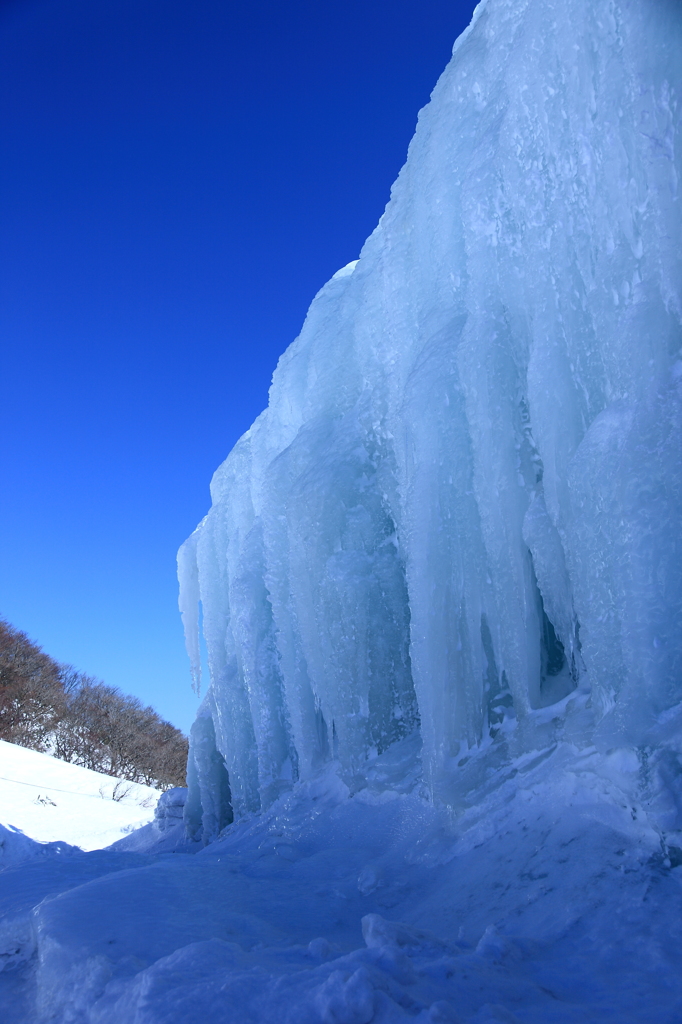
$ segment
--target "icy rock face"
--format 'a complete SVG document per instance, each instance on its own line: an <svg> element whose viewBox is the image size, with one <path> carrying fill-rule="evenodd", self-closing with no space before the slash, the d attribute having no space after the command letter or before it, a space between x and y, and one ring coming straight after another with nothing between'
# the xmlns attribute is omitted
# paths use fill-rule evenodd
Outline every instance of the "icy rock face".
<svg viewBox="0 0 682 1024"><path fill-rule="evenodd" d="M269 405L214 475L211 511L179 552L181 606L195 678L199 675L199 603L211 677L191 756L189 811L217 829L225 769L236 817L270 803L280 791L334 757L348 779L361 773L372 755L418 729L426 779L437 798L451 801L458 763L471 748L535 748L537 718L560 701L557 721L580 709L571 736L606 749L644 744L646 732L682 699L682 218L680 213L682 58L682 4L670 0L483 0L424 110L386 211L357 261L336 274L315 298L299 338L284 352L273 378Z"/></svg>

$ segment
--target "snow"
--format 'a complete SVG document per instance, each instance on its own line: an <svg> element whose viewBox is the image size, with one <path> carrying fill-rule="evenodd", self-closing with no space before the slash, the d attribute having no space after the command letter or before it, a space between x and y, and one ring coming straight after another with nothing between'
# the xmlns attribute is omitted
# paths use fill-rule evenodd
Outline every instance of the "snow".
<svg viewBox="0 0 682 1024"><path fill-rule="evenodd" d="M48 755L0 740L0 825L22 832L28 837L41 843L62 842L88 850L104 848L130 832L152 821L160 791L144 785L128 782L56 759Z"/></svg>
<svg viewBox="0 0 682 1024"><path fill-rule="evenodd" d="M608 759L565 742L503 766L471 793L471 805L456 818L424 797L419 781L396 787L394 777L409 778L417 752L411 743L398 744L373 761L359 789L348 788L335 762L275 801L267 811L233 824L213 844L163 853L147 831L146 851L133 853L121 849L135 834L105 852L60 851L0 873L5 971L0 974L0 1005L9 1024L39 1021L158 1024L359 1024L520 1021L524 1024L674 1023L682 1007L682 972L678 969L682 919L682 849L665 851L640 799L638 776L628 755L615 753Z"/></svg>
<svg viewBox="0 0 682 1024"><path fill-rule="evenodd" d="M269 405L213 477L211 511L179 552L182 614L196 683L200 683L200 620L208 652L209 685L191 736L187 790L164 795L151 822L102 851L35 843L17 832L2 832L6 866L0 873L0 1007L6 1024L494 1024L677 1024L682 1017L682 414L682 220L679 209L682 6L670 0L483 0L424 111L388 207L361 254L322 289L274 374Z"/></svg>

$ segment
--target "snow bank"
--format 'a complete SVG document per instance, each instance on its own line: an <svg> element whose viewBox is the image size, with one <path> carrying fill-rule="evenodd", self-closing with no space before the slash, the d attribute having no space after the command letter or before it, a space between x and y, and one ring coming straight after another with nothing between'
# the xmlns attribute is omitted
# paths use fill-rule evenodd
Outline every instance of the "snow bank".
<svg viewBox="0 0 682 1024"><path fill-rule="evenodd" d="M0 871L10 867L15 867L28 861L50 857L56 854L74 850L75 848L63 842L44 843L35 841L27 836L19 829L4 826L0 824Z"/></svg>

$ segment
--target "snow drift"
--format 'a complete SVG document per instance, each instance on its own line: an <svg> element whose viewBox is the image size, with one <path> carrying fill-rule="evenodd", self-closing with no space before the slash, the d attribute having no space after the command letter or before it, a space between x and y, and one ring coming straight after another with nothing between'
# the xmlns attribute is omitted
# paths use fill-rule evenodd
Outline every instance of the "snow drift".
<svg viewBox="0 0 682 1024"><path fill-rule="evenodd" d="M674 709L682 699L682 256L680 100L682 93L682 7L674 0L483 0L424 110L386 211L356 262L339 271L314 299L301 334L278 362L267 407L213 477L211 511L179 552L181 607L195 679L200 677L199 609L201 605L211 684L193 733L186 818L190 830L209 839L234 818L267 807L278 795L334 759L350 787L391 744L417 734L424 779L433 798L457 810L490 768L563 739L584 748L649 750L647 779L666 829L679 829L679 736Z"/></svg>

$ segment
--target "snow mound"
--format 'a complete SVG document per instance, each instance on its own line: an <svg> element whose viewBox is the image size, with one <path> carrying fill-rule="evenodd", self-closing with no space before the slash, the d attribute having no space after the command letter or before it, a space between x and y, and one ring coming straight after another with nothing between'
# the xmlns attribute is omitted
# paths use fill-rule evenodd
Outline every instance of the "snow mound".
<svg viewBox="0 0 682 1024"><path fill-rule="evenodd" d="M60 842L42 843L33 840L17 829L0 825L0 871L10 867L14 867L27 861L48 857L75 849L67 843Z"/></svg>

